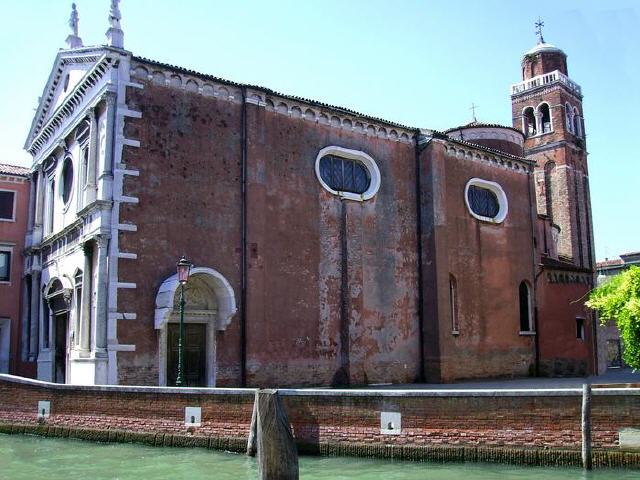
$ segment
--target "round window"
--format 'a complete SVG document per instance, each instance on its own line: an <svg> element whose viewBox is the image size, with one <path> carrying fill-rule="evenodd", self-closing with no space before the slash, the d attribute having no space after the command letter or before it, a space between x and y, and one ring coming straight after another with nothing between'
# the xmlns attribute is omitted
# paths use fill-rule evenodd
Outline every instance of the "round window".
<svg viewBox="0 0 640 480"><path fill-rule="evenodd" d="M508 209L506 194L499 184L481 179L475 178L468 181L465 190L465 201L468 209L472 216L480 220L495 223L502 223L506 217Z"/></svg>
<svg viewBox="0 0 640 480"><path fill-rule="evenodd" d="M62 172L61 193L63 202L67 204L70 199L72 191L73 179L73 164L71 159L67 158L64 162Z"/></svg>

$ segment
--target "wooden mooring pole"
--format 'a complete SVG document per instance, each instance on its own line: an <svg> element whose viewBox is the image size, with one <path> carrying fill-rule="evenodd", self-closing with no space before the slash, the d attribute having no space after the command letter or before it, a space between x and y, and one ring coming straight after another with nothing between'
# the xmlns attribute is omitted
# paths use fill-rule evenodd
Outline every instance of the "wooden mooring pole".
<svg viewBox="0 0 640 480"><path fill-rule="evenodd" d="M586 470L592 470L591 431L591 385L586 383L583 385L582 406L582 458L583 468Z"/></svg>
<svg viewBox="0 0 640 480"><path fill-rule="evenodd" d="M257 449L258 476L260 480L299 480L298 454L296 445L282 400L275 389L264 389L256 392L252 422L247 449L247 455L255 455Z"/></svg>
<svg viewBox="0 0 640 480"><path fill-rule="evenodd" d="M250 428L247 445L246 455L250 456L255 457L257 450L257 418L258 396L258 391L256 391L253 408L251 421Z"/></svg>

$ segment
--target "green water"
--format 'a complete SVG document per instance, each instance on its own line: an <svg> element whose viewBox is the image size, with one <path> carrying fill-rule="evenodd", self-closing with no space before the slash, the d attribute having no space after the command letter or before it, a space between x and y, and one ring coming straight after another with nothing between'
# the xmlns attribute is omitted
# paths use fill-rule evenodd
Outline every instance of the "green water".
<svg viewBox="0 0 640 480"><path fill-rule="evenodd" d="M255 460L242 455L199 449L164 448L125 444L101 444L68 439L55 439L27 436L0 434L0 480L33 479L62 480L87 479L127 479L144 480L148 479L233 480L256 479L257 475ZM383 461L346 458L301 457L300 462L300 478L307 480L375 479L394 480L398 479L407 480L425 479L434 480L486 480L491 479L512 480L521 479L544 480L583 479L604 480L640 479L640 472L621 470L599 470L584 474L580 469L519 467L484 464L434 464L397 461Z"/></svg>

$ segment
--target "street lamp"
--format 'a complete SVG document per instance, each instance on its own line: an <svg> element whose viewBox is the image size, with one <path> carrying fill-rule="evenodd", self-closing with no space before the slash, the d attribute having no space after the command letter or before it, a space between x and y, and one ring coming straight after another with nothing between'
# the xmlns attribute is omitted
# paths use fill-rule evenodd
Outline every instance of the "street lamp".
<svg viewBox="0 0 640 480"><path fill-rule="evenodd" d="M184 337L184 308L185 304L184 293L184 287L188 280L190 271L192 265L184 256L176 263L177 271L177 277L181 287L179 304L180 308L179 341L178 339L178 369L176 382L176 386L182 386L184 383L184 347L183 343Z"/></svg>

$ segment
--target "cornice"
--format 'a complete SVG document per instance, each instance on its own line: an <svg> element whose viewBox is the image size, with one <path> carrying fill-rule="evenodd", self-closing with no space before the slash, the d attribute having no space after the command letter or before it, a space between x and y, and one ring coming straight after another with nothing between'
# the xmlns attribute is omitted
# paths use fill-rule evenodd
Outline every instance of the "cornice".
<svg viewBox="0 0 640 480"><path fill-rule="evenodd" d="M434 138L434 141L442 144L448 156L480 163L493 167L497 167L514 171L520 173L527 174L533 172L534 166L534 162L527 159L492 150L492 149L479 148L474 144L467 144L460 141L452 140L448 139Z"/></svg>
<svg viewBox="0 0 640 480"><path fill-rule="evenodd" d="M309 99L281 94L260 86L245 85L139 57L134 57L132 63L131 78L148 81L158 85L181 89L202 95L234 102L242 102L244 89L246 93L245 102L285 116L362 134L367 136L381 138L411 144L417 129L405 126L381 119L372 117L340 107L333 106Z"/></svg>
<svg viewBox="0 0 640 480"><path fill-rule="evenodd" d="M556 83L551 85L545 85L520 93L512 95L511 96L512 103L517 101L518 102L524 101L552 92L556 90L562 90L571 96L578 101L582 103L583 95L577 95L567 88L561 83Z"/></svg>
<svg viewBox="0 0 640 480"><path fill-rule="evenodd" d="M89 222L91 213L98 211L111 209L112 202L104 200L96 200L77 213L78 218L61 230L44 238L39 244L30 246L30 249L34 251L42 250L51 246L67 236L74 231L83 229Z"/></svg>
<svg viewBox="0 0 640 480"><path fill-rule="evenodd" d="M63 70L62 65L75 63L79 57L82 63L95 62L94 67L87 72L82 79L73 89L51 115L47 117L50 105L53 99L56 86L59 78L55 79L50 88L48 98L40 105L44 107L38 111L31 131L24 148L34 156L53 138L64 124L66 119L72 116L77 109L82 105L91 89L99 84L111 67L117 60L103 52L102 55L63 58L58 69L58 77Z"/></svg>

